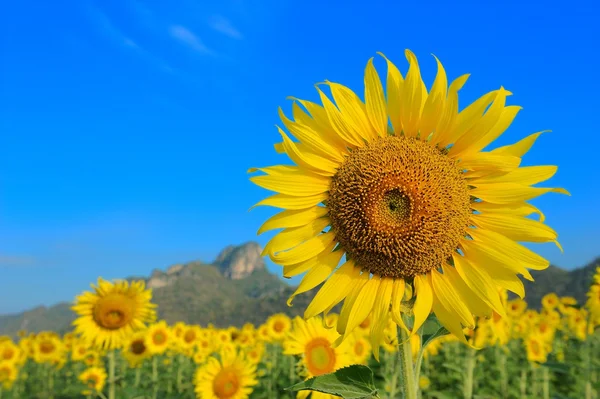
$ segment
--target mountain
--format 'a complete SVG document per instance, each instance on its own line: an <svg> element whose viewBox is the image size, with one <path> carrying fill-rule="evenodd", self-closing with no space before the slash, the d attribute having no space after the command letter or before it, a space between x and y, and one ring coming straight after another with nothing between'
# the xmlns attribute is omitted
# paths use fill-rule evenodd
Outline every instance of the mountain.
<svg viewBox="0 0 600 399"><path fill-rule="evenodd" d="M211 264L198 261L173 265L164 270L154 270L149 278L141 277L129 277L129 281L144 279L148 287L153 289L153 302L157 304L159 317L170 323L180 321L206 326L209 322L221 328L231 325L240 326L247 322L261 324L270 314L282 312L292 316L301 314L313 295L301 295L295 298L293 307L287 307L286 300L296 290L268 271L260 254L262 248L256 243L251 242L238 246L230 246L224 249ZM550 292L573 296L583 303L597 265L600 261L600 256L587 266L569 271L553 266L543 271L533 271L534 283L525 281L528 303L533 307L539 307L541 297ZM61 303L48 307L41 306L19 314L0 316L0 334L14 335L20 329L31 331L52 330L62 332L68 331L75 316L70 309L71 303Z"/></svg>

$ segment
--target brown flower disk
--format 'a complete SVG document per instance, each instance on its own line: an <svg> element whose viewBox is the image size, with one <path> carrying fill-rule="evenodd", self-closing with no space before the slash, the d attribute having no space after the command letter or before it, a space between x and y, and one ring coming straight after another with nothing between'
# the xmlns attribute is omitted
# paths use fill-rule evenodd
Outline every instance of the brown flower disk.
<svg viewBox="0 0 600 399"><path fill-rule="evenodd" d="M352 260L365 271L383 277L408 279L441 266L455 251L468 226L470 214L470 198L467 183L456 161L428 143L412 138L389 136L352 151L342 164L332 179L328 201L329 215L336 238Z"/></svg>

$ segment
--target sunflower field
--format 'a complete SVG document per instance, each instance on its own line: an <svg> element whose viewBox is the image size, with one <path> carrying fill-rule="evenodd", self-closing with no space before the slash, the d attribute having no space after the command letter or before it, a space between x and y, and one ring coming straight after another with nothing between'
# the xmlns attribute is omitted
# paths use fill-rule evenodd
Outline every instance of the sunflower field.
<svg viewBox="0 0 600 399"><path fill-rule="evenodd" d="M371 317L365 319L353 333L340 344L335 341L341 336L332 328L339 316L334 313L305 320L299 317L292 319L283 314L274 314L263 324L224 328L177 323L173 325L154 320L155 308L151 302L151 291L144 288L143 282L109 282L100 280L94 291L79 296L73 308L79 315L74 330L62 336L50 331L35 333L19 332L18 337L0 336L0 395L2 399L133 398L208 398L212 399L257 398L333 398L338 396L307 390L293 391L286 389L305 380L334 372L351 365L368 365L373 373L372 381L365 381L363 389L373 389L369 394L347 394L342 397L355 398L363 397L398 398L402 382L397 363L398 342L395 324L391 323L386 327L381 353L374 357L369 337ZM543 298L540 311L529 309L522 299L507 300L505 291L501 293L507 316L478 320L476 328L465 332L471 345L465 345L452 335L427 333L436 320L427 320L423 334L412 334L408 339L418 375L418 394L420 398L600 398L600 335L595 327L600 326L600 266L588 294L588 301L582 306L572 298L548 294ZM427 346L418 359L423 341Z"/></svg>

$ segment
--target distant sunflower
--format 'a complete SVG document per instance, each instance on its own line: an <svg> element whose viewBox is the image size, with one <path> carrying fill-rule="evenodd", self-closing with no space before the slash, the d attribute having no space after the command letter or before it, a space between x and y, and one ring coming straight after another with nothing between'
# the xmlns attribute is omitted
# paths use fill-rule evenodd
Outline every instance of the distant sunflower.
<svg viewBox="0 0 600 399"><path fill-rule="evenodd" d="M549 352L548 343L542 338L535 335L530 335L525 342L527 357L529 361L534 362L545 363Z"/></svg>
<svg viewBox="0 0 600 399"><path fill-rule="evenodd" d="M157 354L161 354L165 352L171 345L173 340L173 336L171 331L169 327L164 320L160 322L150 325L148 329L145 334L145 344L149 351L151 355Z"/></svg>
<svg viewBox="0 0 600 399"><path fill-rule="evenodd" d="M155 305L150 302L152 294L151 290L146 290L144 281L137 281L130 283L126 281L119 281L112 283L99 278L97 286L92 284L93 292L85 292L76 298L76 303L71 309L80 316L73 322L76 334L81 334L85 341L94 346L105 349L111 349L120 348L128 336L134 332L145 328L146 324L155 320Z"/></svg>
<svg viewBox="0 0 600 399"><path fill-rule="evenodd" d="M0 362L17 363L21 356L21 349L15 344L11 341L5 341L0 343Z"/></svg>
<svg viewBox="0 0 600 399"><path fill-rule="evenodd" d="M5 362L0 362L0 391L3 389L9 390L12 386L16 380L18 376L18 370L17 366L13 363Z"/></svg>
<svg viewBox="0 0 600 399"><path fill-rule="evenodd" d="M301 363L304 367L307 373L306 377L309 378L325 374L331 373L338 369L349 365L353 363L351 355L350 340L344 342L338 346L334 345L339 337L339 335L335 330L325 328L319 316L306 321L297 316L292 322L293 327L283 344L285 355L297 355L301 356ZM304 391L300 391L299 396Z"/></svg>
<svg viewBox="0 0 600 399"><path fill-rule="evenodd" d="M149 352L148 348L146 344L146 331L138 331L131 336L127 341L122 351L123 355L128 362L131 367L138 367L145 359L149 357Z"/></svg>
<svg viewBox="0 0 600 399"><path fill-rule="evenodd" d="M275 314L270 316L266 323L268 327L270 336L272 340L277 341L283 340L289 331L291 327L291 320L287 315L283 314Z"/></svg>
<svg viewBox="0 0 600 399"><path fill-rule="evenodd" d="M548 192L568 193L563 189L531 187L554 176L557 166L519 167L521 159L542 132L536 133L514 144L482 152L509 127L521 107L504 105L510 93L502 87L483 96L458 113L458 92L469 76L463 75L448 85L445 71L438 60L438 73L428 94L415 55L407 49L406 54L410 66L405 79L387 58L387 97L371 59L365 70L365 102L346 86L327 81L316 87L323 105L297 99L292 104L293 122L280 111L282 122L297 142L279 128L283 141L275 146L278 152L287 154L294 164L251 169L265 174L250 178L256 185L278 193L256 204L285 209L262 224L258 233L283 228L266 246L263 253L282 266L284 276L291 277L307 272L298 288L290 298L323 284L303 315L307 319L329 310L344 300L336 330L345 337L371 314L371 339L375 349L384 338L384 333L389 317L402 326L400 302L410 286L416 299L410 313L414 315L413 332L421 326L432 310L446 328L464 342L463 326L474 327L474 316L491 316L493 310L504 316L505 310L495 287L499 285L523 297L524 289L518 273L532 281L529 269L546 269L550 262L517 242L558 242L556 232L544 224L542 212L525 202ZM320 88L330 88L334 103ZM540 222L526 217L532 213L540 214ZM338 268L344 254L345 262Z"/></svg>
<svg viewBox="0 0 600 399"><path fill-rule="evenodd" d="M249 398L253 390L253 386L257 385L256 374L256 365L251 362L247 361L241 353L229 352L221 354L221 361L211 356L205 365L199 368L196 372L194 381L196 395L198 399L244 399Z"/></svg>
<svg viewBox="0 0 600 399"><path fill-rule="evenodd" d="M185 327L180 335L179 340L181 345L184 349L188 349L194 347L197 343L200 337L200 328L197 326L191 325Z"/></svg>
<svg viewBox="0 0 600 399"><path fill-rule="evenodd" d="M589 310L592 318L596 323L600 324L600 267L596 267L596 272L594 276L594 282L590 288L587 294L588 300L587 298L586 306Z"/></svg>
<svg viewBox="0 0 600 399"><path fill-rule="evenodd" d="M35 339L33 343L33 358L36 363L52 363L61 358L65 350L64 345L58 337L54 335L44 335L40 334Z"/></svg>
<svg viewBox="0 0 600 399"><path fill-rule="evenodd" d="M106 371L102 368L98 367L92 367L83 371L79 376L79 380L85 384L89 388L81 392L84 395L90 395L97 392L101 392L104 387L107 377Z"/></svg>

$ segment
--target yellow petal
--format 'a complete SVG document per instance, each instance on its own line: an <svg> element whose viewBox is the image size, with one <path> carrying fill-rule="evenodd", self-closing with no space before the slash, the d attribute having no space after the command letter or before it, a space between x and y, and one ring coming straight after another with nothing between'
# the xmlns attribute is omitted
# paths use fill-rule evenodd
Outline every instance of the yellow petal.
<svg viewBox="0 0 600 399"><path fill-rule="evenodd" d="M254 176L249 179L260 187L283 194L301 197L308 196L314 196L329 191L330 179L322 176L296 173L289 173L286 174Z"/></svg>
<svg viewBox="0 0 600 399"><path fill-rule="evenodd" d="M276 254L270 254L270 259L275 263L283 265L289 265L299 263L307 260L317 255L322 252L335 240L335 236L333 232L330 231L319 235L285 252L280 252Z"/></svg>
<svg viewBox="0 0 600 399"><path fill-rule="evenodd" d="M319 87L316 87L326 112L330 124L337 135L350 145L356 147L360 147L364 145L364 141L360 136L356 135L351 125L328 97L321 91Z"/></svg>
<svg viewBox="0 0 600 399"><path fill-rule="evenodd" d="M504 204L494 204L486 202L473 202L470 206L474 209L481 212L489 212L506 214L510 214L516 216L528 216L534 213L538 214L540 218L539 221L544 222L545 218L544 214L536 207L530 204L524 202L520 203Z"/></svg>
<svg viewBox="0 0 600 399"><path fill-rule="evenodd" d="M452 132L448 134L447 139L450 143L455 143L475 125L481 118L485 111L498 95L502 89L492 91L484 95L468 106L457 115L456 120L452 127Z"/></svg>
<svg viewBox="0 0 600 399"><path fill-rule="evenodd" d="M493 246L494 248L507 254L512 260L512 262L518 262L528 268L536 270L542 270L548 267L550 263L548 260L518 243L497 232L479 228L480 229L471 229L469 233L473 238L476 245L478 245L489 248Z"/></svg>
<svg viewBox="0 0 600 399"><path fill-rule="evenodd" d="M507 172L515 170L520 164L521 158L512 156L493 154L486 152L477 152L473 153L470 153L462 157L459 166L464 169L471 171L490 169L497 171L502 171Z"/></svg>
<svg viewBox="0 0 600 399"><path fill-rule="evenodd" d="M400 135L402 130L401 113L401 107L402 109L401 101L402 85L404 80L402 75L396 66L381 53L377 53L386 60L387 64L386 95L387 93L387 113L389 116L392 127L396 135Z"/></svg>
<svg viewBox="0 0 600 399"><path fill-rule="evenodd" d="M340 156L335 158L338 161L343 159L343 155L347 151L345 143L333 130L333 129L329 123L326 112L323 107L315 103L308 101L295 98L292 97L292 110L294 121L306 126L323 141L325 141L335 149ZM310 116L305 113L298 104L299 102L310 114Z"/></svg>
<svg viewBox="0 0 600 399"><path fill-rule="evenodd" d="M305 320L311 318L321 313L329 307L333 307L343 300L349 293L353 286L353 281L357 278L360 273L360 269L356 267L353 261L347 261L330 277L320 289L306 309L304 315Z"/></svg>
<svg viewBox="0 0 600 399"><path fill-rule="evenodd" d="M463 240L460 245L467 259L476 265L485 265L486 268L500 268L505 269L515 274L522 274L527 280L534 281L530 273L522 263L516 262L512 254L505 248L499 246L493 241L489 242L479 237L477 239L469 240ZM470 229L469 234L473 235L475 231L480 229Z"/></svg>
<svg viewBox="0 0 600 399"><path fill-rule="evenodd" d="M501 315L504 315L504 307L500 299L496 286L483 266L477 266L473 264L467 259L459 254L454 254L453 258L455 269L461 278L465 283L474 293L478 297L492 309Z"/></svg>
<svg viewBox="0 0 600 399"><path fill-rule="evenodd" d="M271 217L261 225L257 233L259 235L267 231L282 228L286 228L303 226L312 221L326 215L328 211L326 207L318 206L313 206L309 208L297 210L285 210Z"/></svg>
<svg viewBox="0 0 600 399"><path fill-rule="evenodd" d="M471 220L476 226L486 230L490 230L501 234L514 241L537 242L552 242L557 240L557 233L551 228L544 224L534 220L508 214L482 213L484 214L477 214L472 216Z"/></svg>
<svg viewBox="0 0 600 399"><path fill-rule="evenodd" d="M496 285L514 293L522 299L525 297L525 290L524 285L521 279L513 272L509 270L501 268L492 268L486 267L485 271Z"/></svg>
<svg viewBox="0 0 600 399"><path fill-rule="evenodd" d="M427 137L430 133L435 131L436 127L440 125L440 121L445 117L444 110L444 105L446 100L448 84L447 77L443 66L437 57L434 57L437 63L437 73L430 92L425 102L423 109L420 125L420 131L421 135Z"/></svg>
<svg viewBox="0 0 600 399"><path fill-rule="evenodd" d="M287 136L283 130L278 127L277 128L283 139L283 146L285 151L292 161L296 164L323 176L333 176L340 164L334 161L306 150L302 151L303 147L294 142Z"/></svg>
<svg viewBox="0 0 600 399"><path fill-rule="evenodd" d="M354 280L352 289L345 299L338 319L337 327L337 331L341 336L345 333L347 325L352 313L355 304L361 292L363 287L370 281L369 277L369 273L364 273L364 272L358 276ZM358 323L362 322L368 315L367 313Z"/></svg>
<svg viewBox="0 0 600 399"><path fill-rule="evenodd" d="M270 206L282 209L295 210L302 210L313 207L328 199L328 193L324 192L316 195L299 197L282 194L276 194L266 198L254 205L251 209L258 206Z"/></svg>
<svg viewBox="0 0 600 399"><path fill-rule="evenodd" d="M528 152L534 143L541 134L546 132L550 132L550 130L545 130L530 135L523 139L518 142L511 145L503 146L490 151L499 154L510 155L514 156L521 157Z"/></svg>
<svg viewBox="0 0 600 399"><path fill-rule="evenodd" d="M376 138L377 135L383 137L387 136L388 126L388 118L386 110L386 104L382 85L378 74L373 65L373 57L368 62L365 72L364 82L365 86L365 99L367 116L376 134L370 138Z"/></svg>
<svg viewBox="0 0 600 399"><path fill-rule="evenodd" d="M334 249L337 244L338 243L334 241L321 253L315 257L305 261L291 265L287 265L283 266L283 278L289 278L301 274L312 268L316 266L322 262L322 258L327 256ZM343 251L337 251L342 253L340 256L343 256Z"/></svg>
<svg viewBox="0 0 600 399"><path fill-rule="evenodd" d="M402 318L401 309L401 304L404 296L405 290L405 281L400 279L394 281L393 286L391 302L391 315L392 319L397 325L403 329L408 332L408 330Z"/></svg>
<svg viewBox="0 0 600 399"><path fill-rule="evenodd" d="M491 317L493 312L492 308L478 296L474 292L465 282L459 274L455 267L454 267L447 264L442 267L444 276L447 280L448 284L454 289L462 302L474 316L483 317Z"/></svg>
<svg viewBox="0 0 600 399"><path fill-rule="evenodd" d="M435 129L435 133L432 139L432 144L438 144L442 149L455 141L456 132L455 126L457 123L458 115L458 92L466 82L469 76L467 73L454 80L450 85L447 97L444 103L443 116L438 122Z"/></svg>
<svg viewBox="0 0 600 399"><path fill-rule="evenodd" d="M352 130L353 137L359 137L370 140L376 138L376 133L369 122L366 112L366 107L357 95L350 89L340 84L326 81L324 84L329 86L334 100L340 113L344 119L348 128Z"/></svg>
<svg viewBox="0 0 600 399"><path fill-rule="evenodd" d="M405 50L405 56L409 63L409 69L404 84L402 85L401 102L401 108L402 130L405 136L410 137L417 137L419 122L423 106L427 96L427 92L423 81L421 77L419 65L416 56L409 50Z"/></svg>
<svg viewBox="0 0 600 399"><path fill-rule="evenodd" d="M389 278L382 278L377 292L373 309L372 324L370 334L373 353L377 361L379 361L379 349L384 337L384 331L388 324L389 318L391 300L393 291L394 281Z"/></svg>
<svg viewBox="0 0 600 399"><path fill-rule="evenodd" d="M283 143L277 143L273 145L276 152L280 154L285 153L285 150L283 146Z"/></svg>
<svg viewBox="0 0 600 399"><path fill-rule="evenodd" d="M558 167L553 165L546 166L545 164L541 166L531 166L518 168L513 170L508 173L499 176L485 177L477 180L484 183L497 183L504 182L515 183L523 185L533 185L550 179L557 171Z"/></svg>
<svg viewBox="0 0 600 399"><path fill-rule="evenodd" d="M550 192L554 192L569 195L569 192L561 188L544 188L524 186L524 185L513 183L480 183L476 181L469 183L476 187L470 190L471 195L488 202L499 204L507 204L529 200Z"/></svg>
<svg viewBox="0 0 600 399"><path fill-rule="evenodd" d="M333 271L337 266L343 254L343 251L335 251L327 253L323 256L318 256L319 261L303 278L295 291L288 300L288 305L292 303L293 298L298 295L312 289L323 282Z"/></svg>
<svg viewBox="0 0 600 399"><path fill-rule="evenodd" d="M434 295L447 310L465 326L470 328L474 328L475 322L470 310L465 306L460 297L451 285L449 285L444 276L435 269L430 272L433 291Z"/></svg>
<svg viewBox="0 0 600 399"><path fill-rule="evenodd" d="M276 234L265 246L261 255L273 254L290 249L310 239L315 237L323 231L330 223L329 218L324 217L322 218L316 219L303 226L284 229L284 230Z"/></svg>
<svg viewBox="0 0 600 399"><path fill-rule="evenodd" d="M415 294L416 298L413 308L414 320L412 334L416 333L428 317L431 311L433 298L433 294L429 279L424 275L418 275L414 277Z"/></svg>
<svg viewBox="0 0 600 399"><path fill-rule="evenodd" d="M505 110L506 97L511 94L502 87L496 94L494 100L490 106L480 118L476 118L476 122L457 140L449 151L449 155L460 157L461 153L473 152L477 152L485 147L486 138L489 132L499 121Z"/></svg>
<svg viewBox="0 0 600 399"><path fill-rule="evenodd" d="M349 309L347 318L343 318L341 314L337 327L338 332L343 335L342 340L346 338L355 328L367 318L373 309L373 307L381 281L379 277L375 276L371 277L359 291L354 302Z"/></svg>
<svg viewBox="0 0 600 399"><path fill-rule="evenodd" d="M340 162L344 159L339 149L335 147L323 138L325 137L321 135L308 126L300 123L294 122L288 119L279 107L279 116L285 126L294 137L309 148L316 154L320 154L326 158Z"/></svg>
<svg viewBox="0 0 600 399"><path fill-rule="evenodd" d="M464 344L471 346L467 341L464 335L462 326L455 316L444 307L437 298L434 298L432 302L432 309L440 323L451 333L456 337Z"/></svg>

